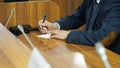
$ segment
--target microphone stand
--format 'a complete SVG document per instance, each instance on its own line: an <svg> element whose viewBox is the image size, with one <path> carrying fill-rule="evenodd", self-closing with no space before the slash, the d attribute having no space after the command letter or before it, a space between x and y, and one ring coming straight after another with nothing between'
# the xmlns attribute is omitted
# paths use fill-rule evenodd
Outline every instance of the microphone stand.
<svg viewBox="0 0 120 68"><path fill-rule="evenodd" d="M110 64L107 57L104 45L100 42L98 42L95 44L95 48L98 54L103 62L105 66L105 68L111 68Z"/></svg>
<svg viewBox="0 0 120 68"><path fill-rule="evenodd" d="M8 24L12 17L14 12L15 12L15 9L11 9L11 12L9 17L5 25L6 28Z"/></svg>

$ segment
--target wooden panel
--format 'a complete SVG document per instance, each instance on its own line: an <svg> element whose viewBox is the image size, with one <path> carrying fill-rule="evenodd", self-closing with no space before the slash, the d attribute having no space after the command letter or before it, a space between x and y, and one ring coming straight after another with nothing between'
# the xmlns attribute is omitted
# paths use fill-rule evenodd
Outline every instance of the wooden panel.
<svg viewBox="0 0 120 68"><path fill-rule="evenodd" d="M40 2L22 2L8 3L4 3L0 4L0 11L1 9L0 14L0 22L1 20L2 24L6 24L5 23L7 20L10 13L10 11L13 7L15 10L15 11L14 15L10 21L9 25L8 27L12 25L23 24L29 24L33 26L37 26L38 25L38 21L43 18L43 14L46 13L47 15L47 20L51 21L52 22L58 19L59 19L60 12L59 8L57 4L53 2L44 2L38 1Z"/></svg>
<svg viewBox="0 0 120 68"><path fill-rule="evenodd" d="M69 15L75 12L79 5L80 6L81 5L83 0L67 0L67 15Z"/></svg>
<svg viewBox="0 0 120 68"><path fill-rule="evenodd" d="M79 6L80 6L83 0L46 0L48 1L52 1L58 4L60 8L60 16L61 18L67 16L65 15L69 15L73 13L74 11L75 13L75 11L78 7ZM32 1L47 1L45 0L29 0Z"/></svg>
<svg viewBox="0 0 120 68"><path fill-rule="evenodd" d="M79 6L82 4L83 0L74 0L74 9L75 11L78 7Z"/></svg>
<svg viewBox="0 0 120 68"><path fill-rule="evenodd" d="M4 27L1 25L1 22L0 25L0 68L27 68L28 63L31 50L26 47L23 43L21 43L19 39L18 39L13 35Z"/></svg>
<svg viewBox="0 0 120 68"><path fill-rule="evenodd" d="M11 10L12 9L16 9L15 3L10 4L12 3L5 4L7 3L1 3L0 6L0 23L1 21L3 25L4 23L4 26L7 21L9 16L10 16ZM8 25L10 26L13 25L13 26L16 25L16 11L13 15L11 21L10 19L10 23L13 23Z"/></svg>
<svg viewBox="0 0 120 68"><path fill-rule="evenodd" d="M63 17L67 15L67 0L29 0L32 1L52 1L59 5L60 9L60 17Z"/></svg>
<svg viewBox="0 0 120 68"><path fill-rule="evenodd" d="M69 15L73 13L74 11L75 13L75 11L78 7L79 6L80 6L83 0L50 0L56 2L60 7L61 12L61 16L59 17L66 17L64 16Z"/></svg>
<svg viewBox="0 0 120 68"><path fill-rule="evenodd" d="M60 17L62 17L66 16L67 12L67 0L50 0L54 2L55 2L59 5L60 9L60 15L61 13Z"/></svg>
<svg viewBox="0 0 120 68"><path fill-rule="evenodd" d="M0 0L0 3L4 2L4 0Z"/></svg>
<svg viewBox="0 0 120 68"><path fill-rule="evenodd" d="M75 0L67 0L67 13L68 15L72 14L75 10L74 9L74 4Z"/></svg>

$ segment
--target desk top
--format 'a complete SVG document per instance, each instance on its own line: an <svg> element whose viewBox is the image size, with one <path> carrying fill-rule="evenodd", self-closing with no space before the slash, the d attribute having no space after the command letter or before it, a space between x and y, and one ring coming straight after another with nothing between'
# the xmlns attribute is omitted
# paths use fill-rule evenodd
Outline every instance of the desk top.
<svg viewBox="0 0 120 68"><path fill-rule="evenodd" d="M65 40L53 39L49 39L37 38L36 36L40 34L38 31L33 31L35 32L32 32L28 34L27 34L30 39L33 43L39 50L47 60L50 64L52 67L53 68L79 68L75 66L77 65L75 64L74 63L73 55L76 53L80 53L84 55L85 61L88 67L89 68L105 68L103 63L102 62L100 58L96 52L96 51L94 47L85 45L71 44L66 43ZM106 50L108 57L108 59L110 62L112 68L120 68L120 56L117 54L107 49ZM22 42L24 42L27 46L27 47L31 49L31 48L23 36L24 35L20 35L19 37Z"/></svg>
<svg viewBox="0 0 120 68"><path fill-rule="evenodd" d="M89 68L104 68L104 65L99 57L96 52L94 48L94 47L89 46L85 45L69 44L64 41L66 40L51 39L47 39L39 38L35 37L39 34L40 34L37 30L36 32L32 32L28 34L28 36L33 43L39 50L50 64L52 68L78 68L74 62L74 57L73 55L77 53L77 54L80 53L84 55L85 61L88 67ZM15 37L15 36L10 33L7 29L0 24L0 68L26 68L28 64L30 54L31 50L31 48L25 38L21 35L19 36L20 40ZM106 49L108 57L108 61L109 60L112 67L113 68L120 68L120 56L107 49ZM22 43L19 41L22 40L26 45L26 46Z"/></svg>
<svg viewBox="0 0 120 68"><path fill-rule="evenodd" d="M18 39L13 35L4 27L0 24L0 68L26 68L28 63L30 52L31 52L30 49L29 49Z"/></svg>

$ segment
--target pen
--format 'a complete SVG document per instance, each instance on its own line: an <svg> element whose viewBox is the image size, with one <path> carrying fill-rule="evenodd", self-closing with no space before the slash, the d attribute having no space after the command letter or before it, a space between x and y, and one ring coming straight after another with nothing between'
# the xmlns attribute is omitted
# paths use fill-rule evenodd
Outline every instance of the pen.
<svg viewBox="0 0 120 68"><path fill-rule="evenodd" d="M44 23L46 19L46 15L45 13L43 19L42 23Z"/></svg>
<svg viewBox="0 0 120 68"><path fill-rule="evenodd" d="M46 16L48 15L44 14L42 23L44 23L46 19ZM44 27L48 28L46 26L42 26L42 30L43 28Z"/></svg>

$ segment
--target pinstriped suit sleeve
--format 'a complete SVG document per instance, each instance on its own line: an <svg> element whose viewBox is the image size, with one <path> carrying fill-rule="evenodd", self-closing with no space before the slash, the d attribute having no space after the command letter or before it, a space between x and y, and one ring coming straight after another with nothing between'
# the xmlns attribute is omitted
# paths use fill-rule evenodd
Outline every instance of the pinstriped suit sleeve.
<svg viewBox="0 0 120 68"><path fill-rule="evenodd" d="M95 45L93 44L101 40L105 37L112 31L113 31L113 30L118 32L119 34L120 32L120 0L108 0L110 1L106 7L104 9L104 19L99 19L103 21L99 22L100 23L102 23L101 27L99 29L95 30L91 29L92 30L81 30L83 31L79 30L75 30L71 31L67 37L66 42L71 43L85 44L90 45ZM95 27L97 26L92 26Z"/></svg>
<svg viewBox="0 0 120 68"><path fill-rule="evenodd" d="M119 34L120 32L120 0L109 0L109 1L106 6L102 9L100 10L104 10L104 18L102 19L95 19L98 20L103 20L101 21L100 21L98 25L101 24L102 24L100 28L95 30L94 29L88 30L74 30L69 33L66 39L66 42L71 43L85 44L90 45L94 45L94 43L98 42L98 41L103 39L105 37L112 31L114 30L118 32ZM67 29L76 28L82 25L85 19L84 14L83 16L84 12L83 11L85 6L84 3L85 5L85 1L82 6L78 8L78 9L75 14L72 15L64 18L58 21L59 24L61 28L59 29ZM97 26L92 26L95 27Z"/></svg>

